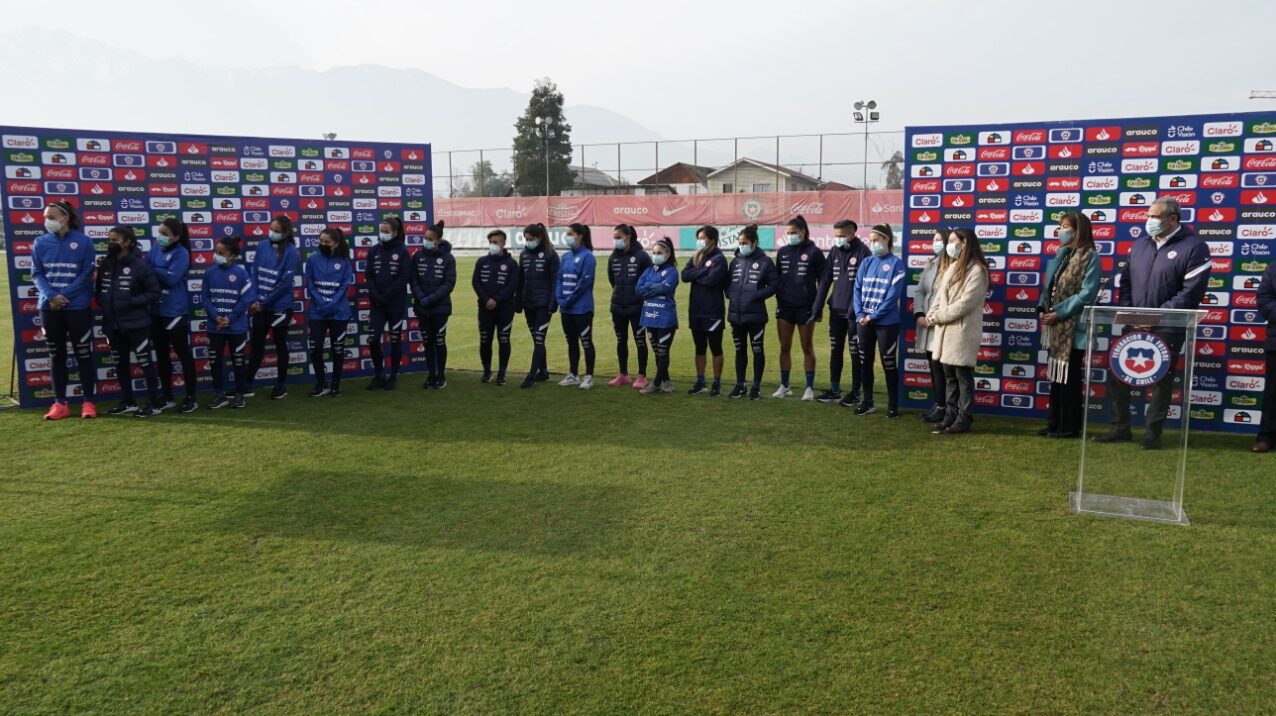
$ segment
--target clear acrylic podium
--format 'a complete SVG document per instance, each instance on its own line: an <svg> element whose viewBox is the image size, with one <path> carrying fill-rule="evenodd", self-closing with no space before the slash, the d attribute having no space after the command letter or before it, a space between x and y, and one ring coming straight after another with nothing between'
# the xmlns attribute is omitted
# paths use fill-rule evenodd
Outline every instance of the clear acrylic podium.
<svg viewBox="0 0 1276 716"><path fill-rule="evenodd" d="M1207 312L1203 310L1153 309L1095 306L1085 308L1088 338L1085 360L1086 376L1083 392L1084 413L1078 486L1069 496L1071 509L1077 513L1188 525L1183 500L1188 463L1188 441L1196 350L1197 325ZM1130 442L1096 443L1090 439L1116 426L1122 390L1128 395L1130 411L1126 420L1134 436ZM1148 431L1160 433L1163 446L1157 450L1141 450L1140 441Z"/></svg>

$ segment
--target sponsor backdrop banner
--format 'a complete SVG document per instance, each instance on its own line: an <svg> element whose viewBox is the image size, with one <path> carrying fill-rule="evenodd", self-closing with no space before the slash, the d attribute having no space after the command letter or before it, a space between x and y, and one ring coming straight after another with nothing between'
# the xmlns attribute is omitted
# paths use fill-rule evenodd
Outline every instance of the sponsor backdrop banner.
<svg viewBox="0 0 1276 716"><path fill-rule="evenodd" d="M672 226L780 224L801 213L811 225L831 224L849 217L865 228L878 224L900 225L902 221L902 192L898 190L861 191L775 192L771 193L623 196L467 198L436 198L437 215L450 226L471 227L522 225L538 222L551 226L565 226L571 223L610 226L622 223L638 226Z"/></svg>
<svg viewBox="0 0 1276 716"><path fill-rule="evenodd" d="M250 262L258 241L265 241L274 215L287 214L296 226L302 261L317 248L320 229L336 225L351 236L352 256L359 282L351 296L359 324L347 339L346 375L370 374L367 341L367 298L361 282L368 247L374 243L381 217L392 213L404 218L409 247L419 247L433 214L430 146L386 143L127 133L97 131L0 127L0 170L4 172L3 204L21 405L30 406L52 402L48 351L41 335L35 286L30 275L33 240L44 232L42 211L47 201L66 200L77 206L99 254L105 254L106 234L117 223L137 228L143 251L151 251L158 223L169 215L183 219L192 236L192 270L188 282L195 300L191 316L192 339L201 381L209 380L204 315L197 301L204 267L211 265L215 240L232 234L245 237L245 259ZM290 381L309 380L304 311L307 302L299 273L295 287L296 309L290 335ZM108 400L121 390L100 326L95 333L99 396ZM413 318L410 327L409 369L423 367L420 339ZM268 348L260 377L275 376L273 349ZM72 361L72 393L80 390ZM140 373L134 374L137 389L144 389ZM176 365L174 380L180 384L181 368Z"/></svg>
<svg viewBox="0 0 1276 716"><path fill-rule="evenodd" d="M1267 328L1256 306L1256 288L1276 245L1276 112L973 126L916 127L906 130L905 255L910 271L909 305L930 250L932 234L943 227L971 227L980 238L990 266L991 288L984 316L983 343L976 372L976 401L980 412L1044 419L1049 390L1036 306L1044 287L1044 266L1057 250L1057 223L1062 212L1075 209L1091 217L1104 275L1099 303L1113 302L1113 278L1125 262L1134 241L1142 237L1147 205L1160 196L1175 196L1184 208L1184 219L1208 244L1213 258L1208 292L1202 307L1209 312L1198 332L1195 386L1177 386L1173 416L1180 415L1181 399L1186 392L1194 429L1250 432L1259 420L1264 379L1263 342ZM914 333L910 308L905 329L908 350L902 375L906 405L922 408L932 400L924 353L913 345ZM1091 367L1090 418L1107 421L1103 408L1108 375L1106 354Z"/></svg>

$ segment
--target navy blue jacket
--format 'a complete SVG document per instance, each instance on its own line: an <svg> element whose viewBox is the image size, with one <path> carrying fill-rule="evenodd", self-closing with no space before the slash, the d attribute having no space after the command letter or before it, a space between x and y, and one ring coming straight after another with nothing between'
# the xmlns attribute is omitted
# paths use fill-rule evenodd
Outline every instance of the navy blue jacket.
<svg viewBox="0 0 1276 716"><path fill-rule="evenodd" d="M772 259L760 250L755 250L751 256L745 257L737 253L730 265L730 280L726 292L730 302L727 319L734 324L766 324L769 319L765 301L776 293L779 285L779 277L777 269Z"/></svg>
<svg viewBox="0 0 1276 716"><path fill-rule="evenodd" d="M636 289L644 299L643 307L639 322L641 327L660 329L676 328L678 324L675 296L679 278L677 268L667 263L659 267L652 265L640 276Z"/></svg>
<svg viewBox="0 0 1276 716"><path fill-rule="evenodd" d="M161 299L151 307L155 316L166 317L189 316L191 305L188 283L188 277L190 265L190 252L179 243L173 243L168 248L155 247L148 255L149 264L161 287Z"/></svg>
<svg viewBox="0 0 1276 716"><path fill-rule="evenodd" d="M451 295L456 283L456 266L450 242L443 240L434 250L420 249L413 256L410 283L417 305L417 310L428 315L450 315L452 311Z"/></svg>
<svg viewBox="0 0 1276 716"><path fill-rule="evenodd" d="M608 259L608 278L613 289L610 304L611 313L629 316L638 315L642 309L643 299L635 292L638 279L652 263L650 256L636 240L632 240L628 251L614 250Z"/></svg>
<svg viewBox="0 0 1276 716"><path fill-rule="evenodd" d="M273 313L280 313L294 309L296 303L294 295L294 279L300 268L300 255L296 246L291 242L283 242L282 253L277 253L276 245L265 239L256 245L252 270L252 274L262 310Z"/></svg>
<svg viewBox="0 0 1276 716"><path fill-rule="evenodd" d="M520 278L519 307L524 310L530 308L547 308L551 313L557 310L555 295L555 286L559 265L559 255L546 241L542 241L535 249L525 248L520 254Z"/></svg>
<svg viewBox="0 0 1276 716"><path fill-rule="evenodd" d="M378 243L369 250L365 275L365 283L371 305L380 310L398 314L406 311L405 298L407 294L412 261L411 255L402 241L395 240L387 243Z"/></svg>
<svg viewBox="0 0 1276 716"><path fill-rule="evenodd" d="M807 309L815 305L818 293L818 283L823 273L826 260L825 255L811 240L807 239L796 246L784 245L778 250L775 263L779 274L779 284L776 294L779 306L788 309Z"/></svg>
<svg viewBox="0 0 1276 716"><path fill-rule="evenodd" d="M126 255L114 260L106 258L98 268L95 287L95 297L102 311L104 329L130 330L149 329L151 322L151 306L160 300L161 287L146 258L134 249Z"/></svg>
<svg viewBox="0 0 1276 716"><path fill-rule="evenodd" d="M1276 351L1276 261L1269 261L1261 280L1257 293L1258 310L1268 323L1265 345L1265 351ZM1276 406L1264 406L1264 409L1276 410Z"/></svg>
<svg viewBox="0 0 1276 716"><path fill-rule="evenodd" d="M689 318L696 319L723 320L725 311L725 289L730 279L727 259L719 249L715 248L703 255L700 267L693 266L690 259L683 269L681 276L683 282L691 284L689 307Z"/></svg>
<svg viewBox="0 0 1276 716"><path fill-rule="evenodd" d="M1120 272L1118 305L1124 307L1180 309L1198 309L1207 288L1211 264L1208 246L1186 226L1182 226L1158 251L1153 238L1144 237L1134 243L1128 259Z"/></svg>
<svg viewBox="0 0 1276 716"><path fill-rule="evenodd" d="M813 306L814 315L821 315L826 301L830 311L843 316L849 315L858 268L871 254L869 247L857 237L852 237L844 247L835 247L830 250L820 280L817 298Z"/></svg>
<svg viewBox="0 0 1276 716"><path fill-rule="evenodd" d="M472 278L472 285L476 294L479 310L486 310L485 303L492 298L498 303L497 310L514 306L518 287L519 273L519 265L507 251L503 251L498 256L486 255L479 258L474 267Z"/></svg>

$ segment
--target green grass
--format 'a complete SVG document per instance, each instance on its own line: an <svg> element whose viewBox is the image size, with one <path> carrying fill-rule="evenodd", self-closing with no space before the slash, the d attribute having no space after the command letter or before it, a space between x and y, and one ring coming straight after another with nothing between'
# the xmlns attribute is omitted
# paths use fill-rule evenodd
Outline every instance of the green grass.
<svg viewBox="0 0 1276 716"><path fill-rule="evenodd" d="M911 413L896 422L819 404L635 395L633 390L495 387L456 371L446 392L423 392L414 379L396 394L368 393L354 380L341 400L253 401L244 411L44 424L35 410L0 411L0 714L628 714L1259 714L1276 712L1276 511L1270 462L1245 453L1244 436L1197 435L1186 504L1194 525L1184 528L1073 516L1065 505L1076 471L1078 444L1029 438L1036 423L982 417L969 437L934 438ZM450 331L454 366L475 368L473 304L464 297ZM679 335L674 360L682 387L690 367L690 341ZM611 340L600 340L600 376L613 367ZM552 365L564 364L557 321L550 340ZM520 329L514 364L525 370L528 341ZM1145 458L1134 446L1119 446L1132 464Z"/></svg>

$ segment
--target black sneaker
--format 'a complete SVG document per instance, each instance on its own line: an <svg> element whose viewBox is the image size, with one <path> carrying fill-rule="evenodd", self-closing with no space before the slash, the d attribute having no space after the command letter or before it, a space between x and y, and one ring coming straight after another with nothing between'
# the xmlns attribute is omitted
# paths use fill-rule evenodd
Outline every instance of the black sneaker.
<svg viewBox="0 0 1276 716"><path fill-rule="evenodd" d="M868 403L862 403L854 410L854 414L858 416L867 415L876 412L876 408L874 404Z"/></svg>
<svg viewBox="0 0 1276 716"><path fill-rule="evenodd" d="M384 389L388 391L397 390L397 376L391 375L385 382Z"/></svg>
<svg viewBox="0 0 1276 716"><path fill-rule="evenodd" d="M161 414L162 410L157 409L158 405L149 404L140 408L134 413L134 417L139 418L147 418Z"/></svg>
<svg viewBox="0 0 1276 716"><path fill-rule="evenodd" d="M230 403L230 407L234 409L240 409L245 407L245 394L238 393L235 394Z"/></svg>
<svg viewBox="0 0 1276 716"><path fill-rule="evenodd" d="M314 398L322 397L328 394L329 390L325 383L316 383L309 395Z"/></svg>
<svg viewBox="0 0 1276 716"><path fill-rule="evenodd" d="M156 406L159 411L173 410L178 407L176 402L170 397L166 397L161 405Z"/></svg>
<svg viewBox="0 0 1276 716"><path fill-rule="evenodd" d="M893 406L889 406L887 413L887 418L894 419L899 417L899 412L897 407Z"/></svg>
<svg viewBox="0 0 1276 716"><path fill-rule="evenodd" d="M1141 442L1141 448L1144 450L1158 450L1162 448L1162 437L1159 433L1145 432L1145 433Z"/></svg>
<svg viewBox="0 0 1276 716"><path fill-rule="evenodd" d="M853 408L857 406L858 398L855 394L846 394L842 399L837 402L840 407Z"/></svg>
<svg viewBox="0 0 1276 716"><path fill-rule="evenodd" d="M436 378L433 387L435 389L443 389L447 387L447 383L446 379L440 376L441 377Z"/></svg>
<svg viewBox="0 0 1276 716"><path fill-rule="evenodd" d="M550 380L551 376L549 372L543 372L535 376L536 382L545 382Z"/></svg>
<svg viewBox="0 0 1276 716"><path fill-rule="evenodd" d="M825 403L831 403L840 401L842 397L842 394L840 390L835 390L829 389L822 392L816 399L818 402Z"/></svg>
<svg viewBox="0 0 1276 716"><path fill-rule="evenodd" d="M434 377L428 375L423 385L423 389L432 389L434 386Z"/></svg>
<svg viewBox="0 0 1276 716"><path fill-rule="evenodd" d="M134 402L121 402L115 407L108 411L108 415L122 415L135 413L140 409Z"/></svg>
<svg viewBox="0 0 1276 716"><path fill-rule="evenodd" d="M941 422L944 418L947 410L938 406L934 406L931 410L921 416L921 421L928 423L934 423Z"/></svg>
<svg viewBox="0 0 1276 716"><path fill-rule="evenodd" d="M272 390L270 397L271 400L279 400L287 397L288 393L287 389L285 385L276 385Z"/></svg>
<svg viewBox="0 0 1276 716"><path fill-rule="evenodd" d="M536 383L536 376L529 374L520 385L520 388L527 389L535 387Z"/></svg>
<svg viewBox="0 0 1276 716"><path fill-rule="evenodd" d="M717 397L721 395L721 383L715 382L710 389L709 394L710 397Z"/></svg>
<svg viewBox="0 0 1276 716"><path fill-rule="evenodd" d="M341 396L341 392L340 383L336 381L333 381L330 386L328 392L328 396L335 398Z"/></svg>
<svg viewBox="0 0 1276 716"><path fill-rule="evenodd" d="M495 381L495 385L500 386L504 386L507 382L506 377L504 373L497 374Z"/></svg>
<svg viewBox="0 0 1276 716"><path fill-rule="evenodd" d="M488 384L492 382L492 374L490 370L485 370L482 375L481 379L481 383Z"/></svg>
<svg viewBox="0 0 1276 716"><path fill-rule="evenodd" d="M694 395L707 392L707 387L705 383L701 382L696 382L687 392L688 395Z"/></svg>
<svg viewBox="0 0 1276 716"><path fill-rule="evenodd" d="M1132 435L1129 428L1112 428L1107 432L1095 437L1094 441L1100 443L1107 443L1128 442L1132 441Z"/></svg>
<svg viewBox="0 0 1276 716"><path fill-rule="evenodd" d="M747 392L744 386L738 383L732 390L728 397L731 399L738 399L743 397L747 395Z"/></svg>
<svg viewBox="0 0 1276 716"><path fill-rule="evenodd" d="M215 396L214 400L208 405L208 409L213 410L224 408L230 405L230 401L224 394Z"/></svg>
<svg viewBox="0 0 1276 716"><path fill-rule="evenodd" d="M251 387L237 394L244 398L252 398L256 397L255 388Z"/></svg>
<svg viewBox="0 0 1276 716"><path fill-rule="evenodd" d="M748 397L750 401L755 401L761 399L761 395L760 388L755 386L750 389Z"/></svg>
<svg viewBox="0 0 1276 716"><path fill-rule="evenodd" d="M186 398L180 407L179 412L184 414L194 412L198 409L198 401L192 396Z"/></svg>
<svg viewBox="0 0 1276 716"><path fill-rule="evenodd" d="M368 390L384 389L386 385L385 379L380 375L376 375L365 388Z"/></svg>

